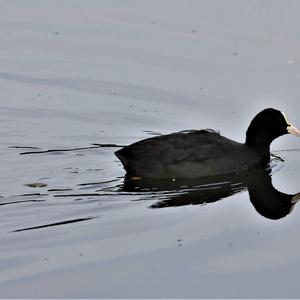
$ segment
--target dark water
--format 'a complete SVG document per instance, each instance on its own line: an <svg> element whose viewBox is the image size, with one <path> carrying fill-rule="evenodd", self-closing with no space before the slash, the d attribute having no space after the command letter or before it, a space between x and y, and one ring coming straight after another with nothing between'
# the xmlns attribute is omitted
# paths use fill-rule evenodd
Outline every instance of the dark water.
<svg viewBox="0 0 300 300"><path fill-rule="evenodd" d="M257 170L237 175L192 181L126 182L123 168L113 152L118 149L115 145L125 145L146 137L191 128L214 128L232 139L243 141L246 128L257 111L270 106L285 111L293 123L299 127L299 18L300 6L297 1L189 1L187 5L181 1L123 1L65 1L58 7L51 1L36 2L31 0L24 3L9 1L3 3L0 36L0 134L1 138L0 149L0 285L1 297L44 298L124 298L249 297L298 298L300 294L298 281L300 244L299 240L300 212L299 208L300 138L285 136L272 143L274 155L268 170Z"/></svg>

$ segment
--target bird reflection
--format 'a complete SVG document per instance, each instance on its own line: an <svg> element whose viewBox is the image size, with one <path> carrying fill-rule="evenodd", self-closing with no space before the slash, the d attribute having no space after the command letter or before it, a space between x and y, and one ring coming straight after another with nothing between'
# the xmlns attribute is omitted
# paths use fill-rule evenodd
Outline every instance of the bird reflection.
<svg viewBox="0 0 300 300"><path fill-rule="evenodd" d="M123 188L124 191L137 192L152 192L154 198L158 200L149 207L154 208L160 208L190 205L198 205L212 203L230 196L244 190L248 190L249 197L252 204L258 213L266 218L276 220L287 216L292 210L294 206L300 199L300 193L294 195L290 194L286 194L276 190L272 184L271 171L263 169L257 169L237 174L236 174L189 180L169 180L165 179L157 180L146 179L138 180L131 180L125 177Z"/></svg>

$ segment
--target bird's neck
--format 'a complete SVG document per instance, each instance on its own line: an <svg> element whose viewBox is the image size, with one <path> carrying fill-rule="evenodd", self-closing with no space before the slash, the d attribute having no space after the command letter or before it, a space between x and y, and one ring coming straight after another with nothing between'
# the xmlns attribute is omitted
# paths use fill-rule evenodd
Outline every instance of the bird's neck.
<svg viewBox="0 0 300 300"><path fill-rule="evenodd" d="M248 129L246 136L246 140L245 144L254 151L255 151L260 158L263 163L268 163L270 160L270 145L272 141L272 139L268 138L268 135L263 132L260 132L256 134L251 134Z"/></svg>

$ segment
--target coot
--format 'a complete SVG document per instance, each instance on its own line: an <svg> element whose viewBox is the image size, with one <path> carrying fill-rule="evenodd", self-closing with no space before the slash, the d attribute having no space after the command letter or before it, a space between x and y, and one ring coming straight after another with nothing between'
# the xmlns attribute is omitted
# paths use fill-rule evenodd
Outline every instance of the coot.
<svg viewBox="0 0 300 300"><path fill-rule="evenodd" d="M119 158L127 172L127 176L132 179L151 178L170 178L174 179L178 178L197 178L222 174L231 174L258 167L267 165L270 160L270 145L273 140L282 135L289 133L300 137L300 131L288 121L286 115L282 112L271 108L267 108L256 115L250 124L247 130L245 143L239 143L223 136L211 129L201 130L189 130L145 139L125 147L115 152L116 156Z"/></svg>

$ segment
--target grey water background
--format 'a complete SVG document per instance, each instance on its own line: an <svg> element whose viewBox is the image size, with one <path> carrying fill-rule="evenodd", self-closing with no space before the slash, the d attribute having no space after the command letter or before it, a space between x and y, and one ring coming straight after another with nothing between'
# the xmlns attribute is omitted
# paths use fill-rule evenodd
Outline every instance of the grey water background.
<svg viewBox="0 0 300 300"><path fill-rule="evenodd" d="M94 148L71 151L21 155L25 151L57 149L84 148L95 144L129 144L143 138L184 129L210 128L219 129L223 135L242 142L249 122L256 113L267 106L284 110L293 123L299 126L300 72L300 1L203 1L155 0L73 1L2 0L0 4L0 222L0 298L90 298L184 298L249 297L299 298L300 241L299 237L300 209L297 205L287 217L277 220L270 220L258 214L250 202L246 190L214 203L157 209L149 208L161 194L125 192L121 190L125 173L113 152L114 148ZM300 169L299 158L300 139L285 135L273 143L272 148L285 162L274 162L272 180L276 189L291 194L300 193L299 180ZM31 183L41 183L42 187L30 187Z"/></svg>

